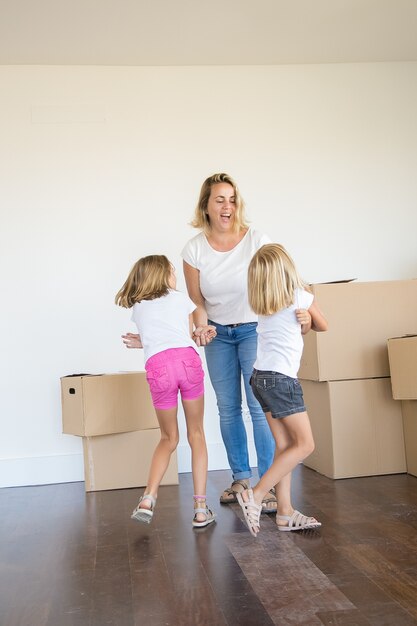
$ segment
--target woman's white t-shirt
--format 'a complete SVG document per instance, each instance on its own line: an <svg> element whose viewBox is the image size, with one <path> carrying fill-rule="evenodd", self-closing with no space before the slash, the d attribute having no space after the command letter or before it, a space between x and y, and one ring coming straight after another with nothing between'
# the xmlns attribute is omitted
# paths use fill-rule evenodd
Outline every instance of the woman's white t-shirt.
<svg viewBox="0 0 417 626"><path fill-rule="evenodd" d="M206 310L209 319L223 325L236 323L257 322L257 316L249 306L248 298L247 277L249 263L255 253L261 246L271 242L268 237L251 228L249 228L241 241L231 251L223 252L214 250L207 241L206 235L202 232L197 235L188 242L181 253L182 258L191 266L200 271L200 289L205 301Z"/></svg>
<svg viewBox="0 0 417 626"><path fill-rule="evenodd" d="M295 302L287 308L269 316L259 316L257 331L258 335L257 356L254 366L256 370L278 372L293 378L297 378L303 349L303 339L301 333L301 326L297 320L295 309L309 309L315 296L305 290L297 289L295 295Z"/></svg>
<svg viewBox="0 0 417 626"><path fill-rule="evenodd" d="M133 305L131 319L136 325L143 345L145 362L152 356L164 350L173 348L192 347L197 351L196 345L190 337L189 316L197 307L186 294L170 289L167 295L151 300L143 300Z"/></svg>

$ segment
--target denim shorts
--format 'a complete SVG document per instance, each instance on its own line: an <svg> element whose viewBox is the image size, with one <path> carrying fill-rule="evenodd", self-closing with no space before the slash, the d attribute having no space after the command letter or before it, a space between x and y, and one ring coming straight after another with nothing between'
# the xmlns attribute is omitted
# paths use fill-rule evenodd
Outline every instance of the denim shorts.
<svg viewBox="0 0 417 626"><path fill-rule="evenodd" d="M158 409L169 409L177 406L179 390L183 400L192 400L204 395L204 372L199 354L191 347L169 349L159 352L148 359L145 365L146 375L154 407Z"/></svg>
<svg viewBox="0 0 417 626"><path fill-rule="evenodd" d="M251 378L251 386L254 394L261 406L264 412L270 412L273 418L282 418L297 413L301 413L307 411L304 403L302 387L298 380L277 372L271 371L261 371L254 369Z"/></svg>

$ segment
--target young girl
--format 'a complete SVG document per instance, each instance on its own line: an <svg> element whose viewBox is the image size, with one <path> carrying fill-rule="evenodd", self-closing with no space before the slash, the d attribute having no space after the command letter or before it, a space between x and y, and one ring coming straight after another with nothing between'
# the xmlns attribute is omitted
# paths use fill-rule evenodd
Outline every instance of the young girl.
<svg viewBox="0 0 417 626"><path fill-rule="evenodd" d="M245 490L237 496L251 534L256 537L260 529L259 520L264 496L273 486L277 487L279 504L279 482L313 451L314 443L309 420L304 404L302 389L297 379L303 347L302 335L310 330L327 331L327 323L310 292L306 290L306 284L300 279L291 257L280 244L268 244L261 247L253 257L249 265L248 276L249 301L252 308L259 316L257 356L251 380L252 389L265 414L275 441L276 449L273 463L254 488ZM291 509L287 514L277 514L276 520L279 531L288 531L320 527L320 522Z"/></svg>
<svg viewBox="0 0 417 626"><path fill-rule="evenodd" d="M144 350L146 375L161 432L161 439L154 452L152 460L146 489L131 517L139 522L150 523L154 513L159 485L167 469L172 452L176 449L179 437L177 419L178 390L180 390L187 426L187 433L192 455L192 469L194 489L194 514L192 525L198 528L204 527L214 522L215 516L206 504L207 451L203 426L204 398L204 374L199 354L191 338L192 328L192 312L196 307L187 295L175 290L176 280L174 267L164 255L153 255L139 259L132 268L127 279L115 298L116 304L126 308L132 308L132 319L137 325L140 345ZM215 329L209 329L210 334L215 334Z"/></svg>

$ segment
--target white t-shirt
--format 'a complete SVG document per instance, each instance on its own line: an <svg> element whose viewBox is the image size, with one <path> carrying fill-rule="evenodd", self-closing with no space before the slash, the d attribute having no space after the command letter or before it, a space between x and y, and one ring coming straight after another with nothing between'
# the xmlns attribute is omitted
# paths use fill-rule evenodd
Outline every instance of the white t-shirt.
<svg viewBox="0 0 417 626"><path fill-rule="evenodd" d="M205 301L206 310L209 319L223 325L236 323L257 322L257 316L250 307L248 300L247 277L249 263L256 251L263 245L271 242L268 237L251 228L249 228L242 240L232 250L225 252L220 252L213 249L208 242L205 234L201 232L189 241L181 252L181 257L191 266L199 270L200 274L200 289Z"/></svg>
<svg viewBox="0 0 417 626"><path fill-rule="evenodd" d="M257 356L254 366L256 370L278 372L293 378L297 378L303 347L303 339L301 333L301 327L296 318L295 309L309 309L315 296L305 290L297 289L295 295L295 302L287 308L269 316L259 316L257 331L258 335Z"/></svg>
<svg viewBox="0 0 417 626"><path fill-rule="evenodd" d="M196 345L190 337L189 316L197 307L186 294L170 289L167 295L151 300L143 300L133 305L131 319L136 325L143 345L145 362L152 356L164 350L173 348L192 347L197 351Z"/></svg>

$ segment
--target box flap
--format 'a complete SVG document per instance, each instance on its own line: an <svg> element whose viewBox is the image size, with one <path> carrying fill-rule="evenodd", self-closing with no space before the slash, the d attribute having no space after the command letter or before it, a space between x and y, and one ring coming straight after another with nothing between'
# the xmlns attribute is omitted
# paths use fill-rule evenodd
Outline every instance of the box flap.
<svg viewBox="0 0 417 626"><path fill-rule="evenodd" d="M353 282L357 280L357 278L352 278L348 279L343 279L331 281L328 281L316 283L313 284L324 284L322 285L331 284L337 284L348 283Z"/></svg>
<svg viewBox="0 0 417 626"><path fill-rule="evenodd" d="M80 377L93 376L101 376L104 374L100 374L82 373L77 373L79 374L74 374L66 375L61 377L60 380L62 380L66 378Z"/></svg>

